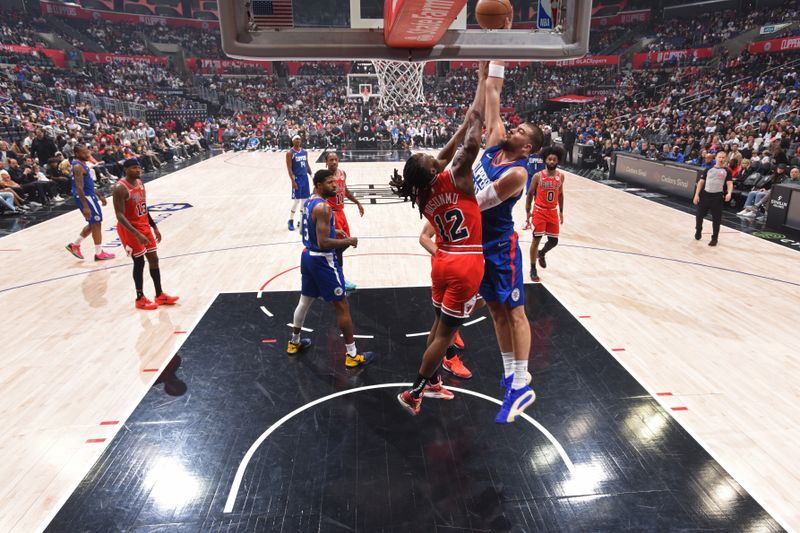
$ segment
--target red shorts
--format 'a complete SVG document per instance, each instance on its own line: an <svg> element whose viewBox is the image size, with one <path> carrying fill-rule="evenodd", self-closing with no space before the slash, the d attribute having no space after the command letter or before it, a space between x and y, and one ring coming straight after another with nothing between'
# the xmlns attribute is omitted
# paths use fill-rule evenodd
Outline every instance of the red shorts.
<svg viewBox="0 0 800 533"><path fill-rule="evenodd" d="M484 271L484 259L482 253L470 254L452 254L440 251L433 257L431 274L432 282L432 297L433 305L444 313L457 318L465 318L469 317L475 305Z"/></svg>
<svg viewBox="0 0 800 533"><path fill-rule="evenodd" d="M347 219L343 210L339 211L333 211L334 215L335 229L344 231L349 238L350 236L350 230L349 225Z"/></svg>
<svg viewBox="0 0 800 533"><path fill-rule="evenodd" d="M546 235L550 237L559 237L559 232L560 228L558 210L556 209L547 209L534 206L532 217L533 232L534 236L541 236Z"/></svg>
<svg viewBox="0 0 800 533"><path fill-rule="evenodd" d="M118 234L124 250L126 251L127 255L134 257L139 257L147 253L157 251L157 244L150 226L144 227L137 227L136 229L147 237L148 241L147 245L143 245L133 234L120 224L117 227Z"/></svg>

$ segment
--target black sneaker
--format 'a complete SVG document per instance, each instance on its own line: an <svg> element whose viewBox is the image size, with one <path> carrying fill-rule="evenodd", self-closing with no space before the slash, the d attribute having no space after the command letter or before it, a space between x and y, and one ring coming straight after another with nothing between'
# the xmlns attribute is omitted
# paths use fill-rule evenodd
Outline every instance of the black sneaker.
<svg viewBox="0 0 800 533"><path fill-rule="evenodd" d="M540 251L538 254L538 264L543 268L547 268L546 260L545 258L545 254Z"/></svg>
<svg viewBox="0 0 800 533"><path fill-rule="evenodd" d="M718 241L716 237L711 237L713 238L709 241L708 246L717 246Z"/></svg>
<svg viewBox="0 0 800 533"><path fill-rule="evenodd" d="M694 235L695 240L701 240L702 237L701 230L696 230L695 234Z"/></svg>
<svg viewBox="0 0 800 533"><path fill-rule="evenodd" d="M532 282L536 283L540 283L540 279L536 269L533 265L530 270L530 278Z"/></svg>

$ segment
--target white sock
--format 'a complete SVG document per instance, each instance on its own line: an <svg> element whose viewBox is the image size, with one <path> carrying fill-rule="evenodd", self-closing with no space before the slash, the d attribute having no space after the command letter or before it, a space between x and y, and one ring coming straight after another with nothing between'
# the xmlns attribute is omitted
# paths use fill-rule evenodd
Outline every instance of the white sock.
<svg viewBox="0 0 800 533"><path fill-rule="evenodd" d="M294 344L299 344L301 339L300 334L301 333L293 333L291 338L291 342Z"/></svg>
<svg viewBox="0 0 800 533"><path fill-rule="evenodd" d="M513 362L514 372L514 378L512 384L512 389L516 390L521 388L526 385L527 378L528 364L528 360L516 360Z"/></svg>
<svg viewBox="0 0 800 533"><path fill-rule="evenodd" d="M96 255L100 255L103 251L102 249L102 245L95 245L95 253Z"/></svg>
<svg viewBox="0 0 800 533"><path fill-rule="evenodd" d="M353 357L357 356L356 343L354 342L351 344L345 344L348 356Z"/></svg>
<svg viewBox="0 0 800 533"><path fill-rule="evenodd" d="M84 239L85 238L79 235L74 241L73 244L80 246L81 243Z"/></svg>
<svg viewBox="0 0 800 533"><path fill-rule="evenodd" d="M508 377L514 373L514 363L513 352L502 352L501 354L503 363L504 373L504 377Z"/></svg>

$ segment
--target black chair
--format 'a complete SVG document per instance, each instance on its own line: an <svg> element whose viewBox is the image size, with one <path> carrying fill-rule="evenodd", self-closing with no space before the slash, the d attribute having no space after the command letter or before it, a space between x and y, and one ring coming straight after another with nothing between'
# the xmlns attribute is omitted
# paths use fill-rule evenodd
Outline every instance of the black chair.
<svg viewBox="0 0 800 533"><path fill-rule="evenodd" d="M183 15L173 7L163 6L155 6L155 14L160 16L171 17L178 17L179 19Z"/></svg>
<svg viewBox="0 0 800 533"><path fill-rule="evenodd" d="M153 12L149 6L141 4L126 3L123 10L127 13L143 15L153 15Z"/></svg>

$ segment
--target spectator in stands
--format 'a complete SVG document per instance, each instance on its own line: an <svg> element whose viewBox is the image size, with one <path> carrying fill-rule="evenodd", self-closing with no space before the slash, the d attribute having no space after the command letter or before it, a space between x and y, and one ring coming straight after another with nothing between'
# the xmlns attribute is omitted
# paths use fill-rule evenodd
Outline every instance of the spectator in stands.
<svg viewBox="0 0 800 533"><path fill-rule="evenodd" d="M563 142L566 153L565 163L572 165L574 164L573 157L573 148L577 138L577 133L572 122L568 122L561 132L562 142Z"/></svg>
<svg viewBox="0 0 800 533"><path fill-rule="evenodd" d="M9 149L8 143L6 141L0 140L0 162L1 162L7 165L8 163L8 159L18 159L19 155L13 151Z"/></svg>
<svg viewBox="0 0 800 533"><path fill-rule="evenodd" d="M786 172L787 166L783 163L777 165L775 173L759 184L749 192L743 210L737 213L737 216L752 218L756 217L759 209L768 200L768 196L772 187L782 182L787 177Z"/></svg>
<svg viewBox="0 0 800 533"><path fill-rule="evenodd" d="M57 155L49 159L47 165L45 173L46 177L55 183L57 187L58 195L70 196L71 192L71 179L70 174L64 173L59 165L64 159L60 152L56 152Z"/></svg>
<svg viewBox="0 0 800 533"><path fill-rule="evenodd" d="M18 205L27 204L35 207L39 207L43 204L30 200L29 198L36 194L36 187L28 185L24 186L13 179L10 171L3 168L3 165L0 161L0 186L3 190L12 192L16 195L14 200L18 200ZM10 162L16 163L17 159L11 159Z"/></svg>
<svg viewBox="0 0 800 533"><path fill-rule="evenodd" d="M786 181L789 183L796 184L800 184L800 168L796 167L792 167L790 171L790 175L788 180Z"/></svg>

